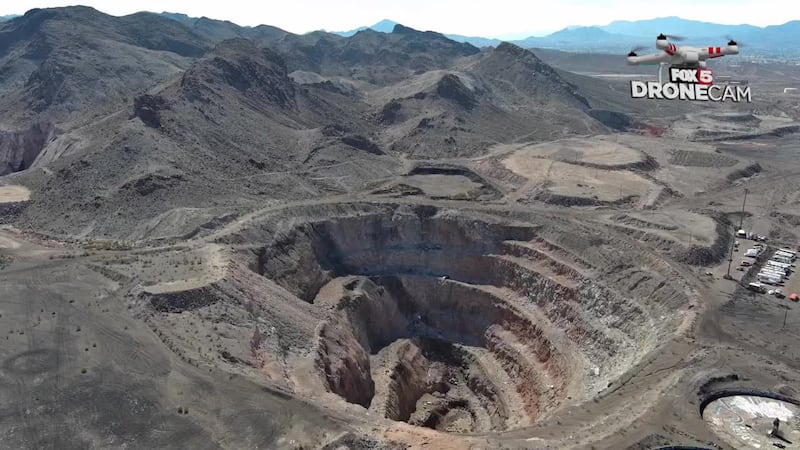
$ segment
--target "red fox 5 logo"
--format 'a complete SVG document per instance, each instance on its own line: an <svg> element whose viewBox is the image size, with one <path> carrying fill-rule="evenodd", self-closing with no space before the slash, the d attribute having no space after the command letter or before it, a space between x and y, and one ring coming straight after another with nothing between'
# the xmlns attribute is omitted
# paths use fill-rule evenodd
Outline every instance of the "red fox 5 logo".
<svg viewBox="0 0 800 450"><path fill-rule="evenodd" d="M711 85L713 82L712 70L703 68L693 69L670 68L670 78L673 83L685 83L705 85Z"/></svg>

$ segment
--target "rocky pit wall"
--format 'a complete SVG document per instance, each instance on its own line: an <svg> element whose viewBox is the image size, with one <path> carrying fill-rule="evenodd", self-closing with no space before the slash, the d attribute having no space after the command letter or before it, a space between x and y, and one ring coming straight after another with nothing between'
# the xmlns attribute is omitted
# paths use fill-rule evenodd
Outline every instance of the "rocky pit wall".
<svg viewBox="0 0 800 450"><path fill-rule="evenodd" d="M639 255L634 242L608 229L604 235L542 215L533 226L530 217L519 217L517 221L480 214L411 206L346 204L275 215L225 238L219 244L240 247L223 279L191 290L137 295L140 313L164 342L185 360L259 378L284 391L333 406L437 430L460 433L480 433L510 430L535 423L564 406L589 401L672 335L690 300L680 285L657 275L670 270L657 256Z"/></svg>
<svg viewBox="0 0 800 450"><path fill-rule="evenodd" d="M356 215L302 224L279 234L259 251L254 269L305 301L331 312L317 334L316 365L327 389L348 401L379 412L384 417L465 432L496 431L532 423L558 407L566 397L584 397L600 390L638 360L649 334L655 334L660 322L632 300L582 275L578 255L571 266L568 252L537 237L535 228L438 215L435 211L397 211L392 214ZM416 372L419 367L438 367L443 378L431 379ZM565 258L551 256L557 248Z"/></svg>

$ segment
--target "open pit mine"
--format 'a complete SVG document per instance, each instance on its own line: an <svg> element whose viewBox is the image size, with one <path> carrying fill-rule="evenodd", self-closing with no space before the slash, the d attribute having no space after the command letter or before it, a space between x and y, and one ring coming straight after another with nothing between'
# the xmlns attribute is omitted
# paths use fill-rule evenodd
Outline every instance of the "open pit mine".
<svg viewBox="0 0 800 450"><path fill-rule="evenodd" d="M397 450L601 450L800 448L800 278L794 274L800 241L800 108L791 86L800 86L800 66L787 62L714 59L716 84L706 91L653 85L654 69L626 65L624 57L531 47L531 40L477 46L395 23L387 32L364 29L347 36L320 31L299 35L268 25L253 27L171 13L110 16L87 6L31 10L18 17L0 17L0 449ZM771 41L795 28L762 30Z"/></svg>
<svg viewBox="0 0 800 450"><path fill-rule="evenodd" d="M531 427L570 405L589 404L690 321L693 293L658 254L637 250L630 238L587 224L578 226L548 215L513 214L504 218L490 212L467 212L422 205L355 204L298 208L267 215L224 236L207 235L223 248L228 262L218 278L204 285L145 289L136 296L137 307L159 334L188 357L210 364L223 355L224 362L239 372L264 377L294 394L339 409L352 411L363 418L380 418L449 433L474 434L503 432ZM169 326L176 316L184 320L214 322L213 328L226 336L212 354L194 352L195 336Z"/></svg>

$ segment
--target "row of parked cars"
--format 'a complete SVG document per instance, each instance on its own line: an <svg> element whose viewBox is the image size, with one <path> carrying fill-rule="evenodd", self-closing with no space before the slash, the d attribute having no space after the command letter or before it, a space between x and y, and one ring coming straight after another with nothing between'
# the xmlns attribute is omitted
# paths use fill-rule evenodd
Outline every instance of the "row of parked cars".
<svg viewBox="0 0 800 450"><path fill-rule="evenodd" d="M748 232L743 229L741 229L736 232L736 236L742 238L763 242L767 241L767 237L763 235L758 235L752 232Z"/></svg>
<svg viewBox="0 0 800 450"><path fill-rule="evenodd" d="M791 276L794 270L797 257L797 251L786 248L782 248L777 250L771 255L770 259L765 262L756 276L758 282L750 283L749 289L770 294L782 299L785 296L780 288L769 289L764 285L779 286L783 286L784 282ZM762 244L757 244L745 253L746 257L757 259L761 257L766 251L766 247ZM746 260L742 262L740 267L744 268L752 265L754 263ZM793 301L798 301L797 293L790 296Z"/></svg>

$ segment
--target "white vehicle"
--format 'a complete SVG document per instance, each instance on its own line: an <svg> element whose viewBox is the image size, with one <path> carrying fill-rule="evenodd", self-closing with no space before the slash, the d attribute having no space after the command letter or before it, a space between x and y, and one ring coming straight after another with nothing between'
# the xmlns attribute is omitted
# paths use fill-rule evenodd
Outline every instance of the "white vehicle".
<svg viewBox="0 0 800 450"><path fill-rule="evenodd" d="M782 279L778 276L774 276L762 274L758 274L758 278L759 282L768 284L773 285L779 285L782 281Z"/></svg>
<svg viewBox="0 0 800 450"><path fill-rule="evenodd" d="M744 256L746 257L750 257L755 258L759 256L759 254L758 250L754 249L748 249L745 254Z"/></svg>
<svg viewBox="0 0 800 450"><path fill-rule="evenodd" d="M775 253L781 255L786 256L790 258L795 258L796 260L796 252L788 251L784 249L780 249L775 251Z"/></svg>
<svg viewBox="0 0 800 450"><path fill-rule="evenodd" d="M797 252L788 248L782 248L777 251L782 252L789 254L793 257L795 257L797 256Z"/></svg>
<svg viewBox="0 0 800 450"><path fill-rule="evenodd" d="M770 273L774 274L779 275L783 277L787 276L785 272L778 268L774 267L764 266L760 271L760 273Z"/></svg>
<svg viewBox="0 0 800 450"><path fill-rule="evenodd" d="M749 290L757 292L762 293L766 290L764 286L760 283L754 282L752 282L748 284L748 288Z"/></svg>
<svg viewBox="0 0 800 450"><path fill-rule="evenodd" d="M784 264L791 265L792 261L791 259L786 258L778 256L773 256L772 260L779 263Z"/></svg>
<svg viewBox="0 0 800 450"><path fill-rule="evenodd" d="M762 270L766 270L778 272L784 275L788 273L787 269L783 267L776 265L774 265L767 263L762 267Z"/></svg>
<svg viewBox="0 0 800 450"><path fill-rule="evenodd" d="M793 264L780 261L780 260L774 257L766 261L769 263L786 268L788 268L787 269L792 267L792 265Z"/></svg>
<svg viewBox="0 0 800 450"><path fill-rule="evenodd" d="M760 272L765 273L774 273L779 275L785 278L788 278L788 274L780 269L775 267L768 267L764 266Z"/></svg>
<svg viewBox="0 0 800 450"><path fill-rule="evenodd" d="M792 263L797 258L795 258L788 254L781 252L777 252L772 256L776 259L780 259L784 260L788 263Z"/></svg>
<svg viewBox="0 0 800 450"><path fill-rule="evenodd" d="M767 265L776 266L776 267L780 267L785 270L790 270L791 268L791 264L778 261L777 261L773 259L766 262Z"/></svg>
<svg viewBox="0 0 800 450"><path fill-rule="evenodd" d="M737 231L736 234L737 237L747 237L747 233L745 230L741 229Z"/></svg>
<svg viewBox="0 0 800 450"><path fill-rule="evenodd" d="M774 281L774 283L784 282L784 277L778 273L768 272L761 272L756 276L760 281L765 282Z"/></svg>
<svg viewBox="0 0 800 450"><path fill-rule="evenodd" d="M767 263L761 269L766 270L775 271L785 275L785 274L789 273L787 269L781 266L780 266Z"/></svg>
<svg viewBox="0 0 800 450"><path fill-rule="evenodd" d="M783 278L787 277L785 273L776 268L768 267L764 267L758 272L764 274L768 274L781 277Z"/></svg>

